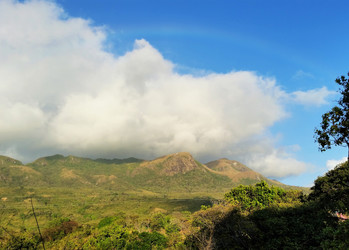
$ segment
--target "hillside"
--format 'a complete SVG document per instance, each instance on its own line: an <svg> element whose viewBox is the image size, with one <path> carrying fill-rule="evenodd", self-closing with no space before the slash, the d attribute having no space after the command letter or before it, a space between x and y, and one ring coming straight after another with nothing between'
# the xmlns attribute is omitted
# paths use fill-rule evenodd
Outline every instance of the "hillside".
<svg viewBox="0 0 349 250"><path fill-rule="evenodd" d="M271 185L281 186L285 185L277 181L269 179L265 177L259 173L249 168L238 161L230 160L225 158L213 161L212 161L205 164L207 167L216 172L227 176L235 183L239 183L245 185L253 184L262 180L268 181L266 182Z"/></svg>
<svg viewBox="0 0 349 250"><path fill-rule="evenodd" d="M31 163L24 165L19 161L14 159L3 156L0 157L0 186L67 187L91 188L95 187L123 191L128 191L132 190L138 192L147 191L157 193L169 193L174 192L193 193L197 192L204 193L222 193L239 184L253 184L263 180L267 181L269 184L286 187L282 183L269 179L238 162L226 159L222 159L210 162L205 165L195 160L189 153L182 152L161 157L148 161L134 158L109 160L107 159L92 159L73 156L54 155L40 158Z"/></svg>
<svg viewBox="0 0 349 250"><path fill-rule="evenodd" d="M225 249L229 246L235 247L241 238L251 243L251 249L259 249L266 242L271 246L280 242L272 239L281 239L293 246L294 239L304 244L304 233L308 239L323 234L327 240L328 232L334 232L339 228L335 225L333 216L325 209L319 211L319 206L302 203L301 193L293 190L288 192L278 187L268 187L262 180L274 185L285 185L269 179L236 161L221 159L204 164L197 161L188 153L176 153L148 161L133 158L108 160L100 159L95 160L81 157L56 155L41 158L24 166L20 161L6 157L0 157L1 182L0 189L0 226L0 245L0 249L38 248L40 241L38 236L34 236L39 222L47 249L112 249L119 245L121 236L131 241L141 242L147 240L152 244L143 249L150 249L156 239L169 239L161 242L170 249L204 249L208 239L214 237L216 244L222 244L216 249ZM259 182L257 186L244 186L234 189L230 189L240 183L247 184ZM231 191L225 196L225 202L220 202L227 189ZM340 235L346 235L344 230ZM278 249L285 243L280 243ZM327 225L334 225L331 229ZM129 249L141 249L136 247Z"/></svg>
<svg viewBox="0 0 349 250"><path fill-rule="evenodd" d="M149 161L134 158L122 159L92 159L73 156L54 155L40 158L29 164L24 164L17 160L4 156L0 156L0 206L2 210L0 217L0 224L3 224L16 231L23 225L24 221L28 231L35 231L36 223L32 215L30 202L32 198L41 226L48 227L58 218L69 218L82 223L90 223L94 226L105 217L123 214L131 218L144 217L158 212L180 214L184 211L194 212L199 210L202 205L212 205L216 199L221 199L231 188L240 184L248 184L257 183L262 179L274 185L274 182L253 171L240 163L223 159L211 162L205 165L197 161L188 153L183 152L164 156Z"/></svg>

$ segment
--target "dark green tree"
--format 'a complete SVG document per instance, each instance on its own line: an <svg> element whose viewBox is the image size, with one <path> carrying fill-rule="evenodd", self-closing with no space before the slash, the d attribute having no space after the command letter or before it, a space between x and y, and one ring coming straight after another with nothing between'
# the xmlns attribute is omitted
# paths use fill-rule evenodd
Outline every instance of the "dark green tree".
<svg viewBox="0 0 349 250"><path fill-rule="evenodd" d="M319 151L326 151L327 149L331 149L331 145L348 147L348 161L349 159L349 79L344 76L336 78L336 83L340 85L339 93L342 95L338 101L338 106L333 107L330 111L322 115L322 121L319 128L315 128L315 140L319 145Z"/></svg>
<svg viewBox="0 0 349 250"><path fill-rule="evenodd" d="M349 166L347 162L337 166L335 169L329 171L323 176L316 179L314 185L311 189L312 191L309 195L308 199L311 201L315 201L319 203L322 207L333 212L337 211L340 212L347 213L349 210Z"/></svg>

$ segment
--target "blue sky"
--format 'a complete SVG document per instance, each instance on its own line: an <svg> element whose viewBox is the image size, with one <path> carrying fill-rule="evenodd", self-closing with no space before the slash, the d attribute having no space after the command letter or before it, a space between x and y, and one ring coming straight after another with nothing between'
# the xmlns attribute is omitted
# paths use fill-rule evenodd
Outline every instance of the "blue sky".
<svg viewBox="0 0 349 250"><path fill-rule="evenodd" d="M217 72L226 72L233 69L240 70L253 70L268 75L275 76L280 81L285 82L285 87L290 90L318 86L318 81L326 82L347 69L343 66L344 56L348 51L345 32L348 22L346 16L340 13L348 4L344 1L198 1L90 1L58 1L70 15L91 19L97 25L105 25L115 33L110 38L116 52L122 53L124 49L130 49L135 39L145 38L167 58L179 64L194 68L210 70ZM314 72L317 80L307 81L307 87L292 78L300 70L309 73Z"/></svg>
<svg viewBox="0 0 349 250"><path fill-rule="evenodd" d="M349 22L344 12L349 6L347 1L182 1L89 0L25 1L1 1L10 11L20 11L13 6L23 5L23 19L27 18L28 29L36 30L34 20L43 17L47 25L37 29L39 33L29 42L42 57L51 59L44 65L52 65L47 72L63 61L80 57L98 63L96 75L111 74L122 75L134 68L142 68L144 58L154 57L154 66L160 65L155 74L150 67L148 75L156 75L194 95L194 101L190 103L190 95L184 97L186 101L169 103L157 96L168 93L168 87L162 83L145 81L145 89L151 94L139 96L145 101L136 104L125 100L128 112L146 123L147 130L139 133L138 139L132 136L109 138L105 135L96 133L94 138L78 137L75 126L82 126L72 118L81 115L80 119L92 124L87 128L105 129L107 124L121 129L110 132L129 134L121 125L126 121L108 120L112 114L123 118L125 114L120 111L122 103L112 103L113 97L105 96L104 86L90 92L90 88L97 88L98 81L81 85L83 95L78 96L78 90L67 86L67 91L59 92L53 99L49 90L56 89L63 81L60 75L53 79L58 83L50 86L44 73L39 72L40 84L33 86L43 90L41 94L31 94L40 101L21 101L27 106L18 108L20 92L0 90L0 95L11 97L4 107L11 107L14 112L28 109L34 118L27 119L34 124L32 130L20 128L14 132L8 128L2 131L23 135L10 142L4 135L5 142L0 150L5 154L29 160L49 153L71 153L87 156L124 157L135 156L149 158L174 151L188 151L203 161L221 157L239 160L267 176L276 178L287 184L309 186L317 176L324 174L332 163L346 156L346 148L336 148L324 153L319 152L313 138L314 129L321 122L321 115L335 105L337 99L335 78L349 71L347 64L349 37L346 33ZM84 31L79 39L84 42L82 47L97 52L89 57L83 51L74 58L58 59L56 48L60 51L79 50L66 40L75 41L72 34L64 32L70 28L62 28L60 35L67 38L59 40L54 28L49 28L50 23L65 26L68 20L84 20L76 25L77 31ZM225 92L238 90L221 83L220 77L227 77L226 82L251 81L251 86L264 86L264 80L274 84L271 88L263 87L256 95L255 101ZM14 29L1 29L9 19L9 26L22 28L23 24L15 22L3 13L3 21L0 25L0 42L11 43L1 36L27 40L31 35L15 36ZM146 117L154 117L152 106L142 109L149 98L159 100L153 104L156 108L165 102L167 109L156 110L156 114L163 117L174 112L167 122L159 124L147 123ZM34 55L24 52L27 45L17 44L3 48L3 54L27 55L29 61L38 62ZM92 110L99 107L103 110L104 105L116 107L95 119L105 122L97 123L86 118L91 116L82 112L88 106ZM154 133L171 121L183 122L162 136L151 136L145 140L139 139L144 134ZM186 104L192 116L199 113L198 119L207 119L203 125L191 120L182 111L181 103ZM215 119L217 123L223 123L222 116L228 120L219 132L214 129L215 124L210 119L210 112L223 113ZM252 122L259 132L243 131L239 134L240 127L233 122L241 119L241 129L248 125L242 122ZM224 140L220 152L211 152L210 144L219 143L213 139L215 133ZM104 79L107 89L115 89L119 93L117 78ZM84 77L74 76L74 66L69 65L61 71L79 81ZM171 86L172 95L168 96L180 100L180 90ZM102 137L108 142L106 148L92 141ZM33 140L40 141L40 145L27 149ZM47 131L49 139L44 139L38 131ZM239 105L245 105L235 112L228 110L231 104L232 109ZM131 84L140 84L143 78L132 79ZM197 136L205 130L212 138ZM232 72L248 72L244 76L228 74ZM76 136L76 140L63 140L63 135L72 137ZM10 62L5 58L7 64L18 65L14 59ZM34 12L39 11L34 19L28 14ZM98 96L106 100L111 100L106 103L99 101ZM214 104L202 104L204 98ZM242 98L238 105L233 98ZM243 83L239 89L246 94ZM262 151L263 146L269 148L268 152ZM48 36L53 41L43 42ZM115 65L116 71L107 71ZM189 133L177 132L182 128ZM167 74L162 78L161 69ZM195 141L201 142L200 150ZM271 116L265 120L259 116ZM8 116L15 122L12 113ZM27 133L36 134L28 138Z"/></svg>

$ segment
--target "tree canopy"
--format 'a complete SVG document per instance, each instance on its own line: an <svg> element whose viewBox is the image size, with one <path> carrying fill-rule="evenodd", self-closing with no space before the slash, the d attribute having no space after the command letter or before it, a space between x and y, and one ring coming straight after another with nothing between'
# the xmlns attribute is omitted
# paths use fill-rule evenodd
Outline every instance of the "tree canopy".
<svg viewBox="0 0 349 250"><path fill-rule="evenodd" d="M319 128L315 128L315 140L319 145L319 151L326 151L327 149L331 149L331 146L345 146L349 148L349 79L344 76L336 78L335 82L340 86L339 93L342 95L338 101L338 106L334 106L330 111L322 115L322 121ZM348 153L348 160L349 158L349 151Z"/></svg>
<svg viewBox="0 0 349 250"><path fill-rule="evenodd" d="M295 190L291 190L287 191L282 188L273 186L270 187L263 179L262 181L254 185L250 185L248 186L244 185L240 185L234 188L229 192L225 194L225 200L232 204L240 206L244 210L251 211L265 208L273 205L280 206L287 206L291 204L293 205L299 202L302 192Z"/></svg>
<svg viewBox="0 0 349 250"><path fill-rule="evenodd" d="M347 162L337 166L335 169L329 171L323 176L316 179L314 185L311 189L312 191L309 196L309 200L312 200L320 203L322 207L326 208L333 212L337 211L345 213L349 211L349 166Z"/></svg>

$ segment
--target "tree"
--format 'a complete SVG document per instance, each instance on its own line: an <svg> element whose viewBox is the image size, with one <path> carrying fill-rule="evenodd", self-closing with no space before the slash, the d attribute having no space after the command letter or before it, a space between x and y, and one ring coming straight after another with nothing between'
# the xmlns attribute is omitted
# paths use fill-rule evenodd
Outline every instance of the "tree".
<svg viewBox="0 0 349 250"><path fill-rule="evenodd" d="M309 195L308 199L311 201L315 201L319 203L322 207L333 212L338 212L347 213L349 210L349 163L347 162L339 165L334 169L329 171L322 177L317 178L314 183L314 185L311 189L312 191Z"/></svg>
<svg viewBox="0 0 349 250"><path fill-rule="evenodd" d="M327 149L331 149L331 146L346 146L348 149L348 161L349 159L349 80L344 76L336 78L335 82L340 85L339 93L342 95L338 101L338 106L333 107L330 111L322 115L322 121L320 125L321 129L315 128L315 134L314 136L315 140L319 145L319 151L326 151Z"/></svg>
<svg viewBox="0 0 349 250"><path fill-rule="evenodd" d="M240 185L234 188L229 192L225 194L225 200L232 204L240 206L243 211L247 211L251 212L259 209L263 209L270 206L290 206L295 205L300 203L301 191L291 190L287 191L282 188L273 186L269 187L269 185L263 180L253 186L253 185L245 186L247 185Z"/></svg>

